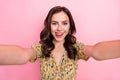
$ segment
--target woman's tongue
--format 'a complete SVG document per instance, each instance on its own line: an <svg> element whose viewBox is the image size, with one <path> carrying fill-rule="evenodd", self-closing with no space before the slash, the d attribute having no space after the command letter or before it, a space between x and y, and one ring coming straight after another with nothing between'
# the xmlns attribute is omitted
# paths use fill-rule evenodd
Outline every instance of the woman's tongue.
<svg viewBox="0 0 120 80"><path fill-rule="evenodd" d="M55 33L56 37L62 37L63 34L65 34L61 32L57 32Z"/></svg>

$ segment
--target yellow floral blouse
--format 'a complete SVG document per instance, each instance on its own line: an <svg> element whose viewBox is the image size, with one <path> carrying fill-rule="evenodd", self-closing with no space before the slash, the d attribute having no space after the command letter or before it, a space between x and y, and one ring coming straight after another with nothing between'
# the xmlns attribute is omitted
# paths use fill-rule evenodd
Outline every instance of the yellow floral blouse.
<svg viewBox="0 0 120 80"><path fill-rule="evenodd" d="M60 64L57 66L54 58L52 54L50 55L50 59L49 57L47 61L46 59L40 56L42 55L41 48L41 44L39 43L34 45L33 46L33 47L36 51L38 53L37 58L40 58L40 74L41 80L75 80L76 76L76 72L78 65L77 60L81 59L88 60L89 57L83 53L83 46L85 46L81 43L76 43L75 46L77 50L77 55L76 60L70 59L68 58L67 53L62 56ZM31 60L31 62L35 62L36 58L33 60Z"/></svg>

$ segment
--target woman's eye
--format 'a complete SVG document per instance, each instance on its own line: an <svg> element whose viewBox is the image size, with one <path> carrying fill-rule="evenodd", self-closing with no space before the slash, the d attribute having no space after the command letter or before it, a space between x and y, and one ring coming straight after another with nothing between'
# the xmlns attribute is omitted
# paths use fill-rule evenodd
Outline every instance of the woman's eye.
<svg viewBox="0 0 120 80"><path fill-rule="evenodd" d="M53 25L57 25L57 23L50 23Z"/></svg>
<svg viewBox="0 0 120 80"><path fill-rule="evenodd" d="M63 25L67 25L69 23L64 22L66 23L63 23Z"/></svg>

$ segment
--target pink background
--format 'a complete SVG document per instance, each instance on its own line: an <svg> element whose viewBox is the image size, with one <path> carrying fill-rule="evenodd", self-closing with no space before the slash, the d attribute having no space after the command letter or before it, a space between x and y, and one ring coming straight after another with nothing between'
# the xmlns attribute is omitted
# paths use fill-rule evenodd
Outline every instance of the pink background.
<svg viewBox="0 0 120 80"><path fill-rule="evenodd" d="M19 45L23 47L31 47L32 44L39 41L39 34L41 30L43 27L43 22L50 8L57 5L65 6L70 9L71 12L74 18L76 24L77 30L76 36L78 40L86 44L90 44L91 45L96 43L100 41L109 40L120 39L120 1L118 0L0 0L0 44L14 44ZM97 61L90 57L89 61L86 62L82 60L79 61L79 67L77 73L77 80L120 80L120 59L115 59L103 61ZM29 63L28 63L24 65L1 65L0 68L0 80L40 80L39 63L39 59L35 64Z"/></svg>

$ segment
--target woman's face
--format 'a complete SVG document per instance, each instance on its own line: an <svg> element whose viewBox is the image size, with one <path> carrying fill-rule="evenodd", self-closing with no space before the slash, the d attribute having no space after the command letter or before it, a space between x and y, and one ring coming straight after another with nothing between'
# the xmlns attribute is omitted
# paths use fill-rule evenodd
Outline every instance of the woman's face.
<svg viewBox="0 0 120 80"><path fill-rule="evenodd" d="M67 14L62 11L58 13L56 13L52 16L51 23L51 34L53 35L54 39L53 40L57 42L65 41L64 40L65 38L68 33L70 28L70 24L69 19L67 15Z"/></svg>

